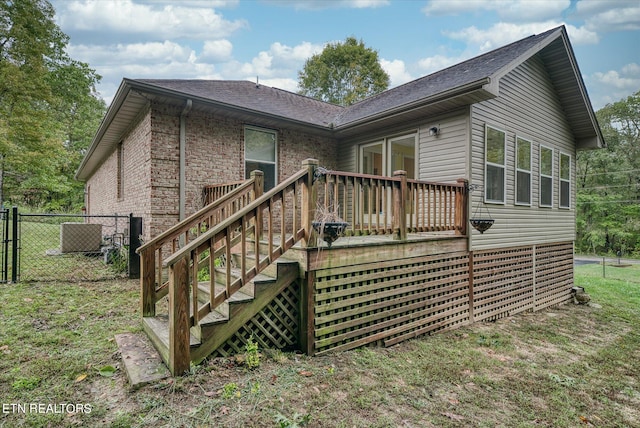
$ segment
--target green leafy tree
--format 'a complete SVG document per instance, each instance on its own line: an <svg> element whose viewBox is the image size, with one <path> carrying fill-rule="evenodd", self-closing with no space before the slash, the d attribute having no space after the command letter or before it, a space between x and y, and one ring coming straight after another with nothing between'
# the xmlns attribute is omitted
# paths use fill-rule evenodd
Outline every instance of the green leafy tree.
<svg viewBox="0 0 640 428"><path fill-rule="evenodd" d="M54 9L47 0L0 0L0 201L43 206L51 203L68 208L82 200L82 192L72 178L81 153L88 146L90 139L89 128L95 129L105 109L104 103L96 96L95 85L101 78L85 64L71 59L66 52L68 38L54 22Z"/></svg>
<svg viewBox="0 0 640 428"><path fill-rule="evenodd" d="M628 254L640 255L640 91L627 98L606 106L596 113L607 144L607 149L579 152L577 159L577 238L576 245L578 251L601 254L622 252Z"/></svg>
<svg viewBox="0 0 640 428"><path fill-rule="evenodd" d="M366 47L363 42L357 40L353 37L348 37L344 43L329 43L320 54L314 55L306 61L303 69L298 75L299 93L328 102L344 106L352 104L387 89L390 81L388 74L384 71L379 62L377 51Z"/></svg>

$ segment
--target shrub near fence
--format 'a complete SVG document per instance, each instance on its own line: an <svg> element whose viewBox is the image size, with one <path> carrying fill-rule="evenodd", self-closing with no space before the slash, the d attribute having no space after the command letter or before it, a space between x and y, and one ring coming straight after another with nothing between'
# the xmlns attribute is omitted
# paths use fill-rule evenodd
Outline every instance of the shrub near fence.
<svg viewBox="0 0 640 428"><path fill-rule="evenodd" d="M131 216L95 216L48 214L18 214L18 243L19 256L17 265L19 281L67 281L100 280L130 277L131 263L131 220ZM134 250L139 244L137 237L141 231L133 238Z"/></svg>

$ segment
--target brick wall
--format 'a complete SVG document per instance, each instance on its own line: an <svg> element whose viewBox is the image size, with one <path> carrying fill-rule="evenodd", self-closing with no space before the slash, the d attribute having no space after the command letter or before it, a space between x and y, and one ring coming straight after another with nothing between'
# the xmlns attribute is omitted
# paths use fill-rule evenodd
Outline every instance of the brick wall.
<svg viewBox="0 0 640 428"><path fill-rule="evenodd" d="M143 217L144 239L149 239L177 223L179 216L179 127L181 107L153 104L141 113L123 139L123 169L124 191L120 199L117 195L117 149L110 155L96 172L87 182L87 205L89 214L131 214ZM201 194L203 186L244 179L244 122L208 112L192 110L186 118L186 164L186 214L189 215L202 207ZM278 136L278 180L282 181L300 169L303 159L317 158L322 166L333 168L337 154L336 142L331 139L280 128L275 130Z"/></svg>
<svg viewBox="0 0 640 428"><path fill-rule="evenodd" d="M202 188L207 185L224 183L244 179L244 122L209 112L193 109L186 118L186 215L190 215L202 207ZM152 125L151 144L151 179L150 200L151 204L150 217L146 222L150 236L155 236L178 222L179 214L179 122L181 107L152 104L150 116ZM330 168L334 165L337 154L337 148L335 140L280 128L276 129L278 136L278 180L282 181L301 168L303 159L317 158L322 166Z"/></svg>
<svg viewBox="0 0 640 428"><path fill-rule="evenodd" d="M110 214L127 215L132 214L148 220L151 208L151 202L149 196L150 154L149 145L151 130L151 123L148 107L136 119L122 141L123 167L123 193L119 199L117 192L117 181L118 161L117 148L112 152L100 167L90 178L86 184L85 204L88 215L105 215Z"/></svg>

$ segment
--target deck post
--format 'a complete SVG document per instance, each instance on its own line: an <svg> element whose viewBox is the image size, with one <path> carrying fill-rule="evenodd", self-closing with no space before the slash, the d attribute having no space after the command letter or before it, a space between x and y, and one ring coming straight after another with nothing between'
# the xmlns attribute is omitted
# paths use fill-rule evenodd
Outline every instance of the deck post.
<svg viewBox="0 0 640 428"><path fill-rule="evenodd" d="M254 180L254 201L263 195L264 189L264 172L259 170L255 170L250 172L250 178Z"/></svg>
<svg viewBox="0 0 640 428"><path fill-rule="evenodd" d="M457 180L458 185L463 186L457 190L455 201L455 214L456 224L455 231L457 235L467 236L468 230L468 215L469 192L468 193L469 183L467 179L461 178Z"/></svg>
<svg viewBox="0 0 640 428"><path fill-rule="evenodd" d="M156 275L155 268L156 264L155 255L156 252L153 246L142 251L140 259L141 302L141 312L143 317L155 317L156 292L155 294L156 287L155 280Z"/></svg>
<svg viewBox="0 0 640 428"><path fill-rule="evenodd" d="M472 324L474 323L474 256L473 251L469 251L468 255L469 259L468 265L469 269L469 323Z"/></svg>
<svg viewBox="0 0 640 428"><path fill-rule="evenodd" d="M299 334L299 343L302 351L307 355L314 356L315 326L314 295L315 271L308 271L305 276L301 278L300 299L300 311Z"/></svg>
<svg viewBox="0 0 640 428"><path fill-rule="evenodd" d="M313 230L312 223L315 217L317 198L317 188L314 182L314 174L319 163L319 161L315 159L307 159L303 161L302 166L307 169L307 174L302 187L302 210L301 217L302 225L305 230L305 235L303 239L303 246L307 248L317 247L317 237Z"/></svg>
<svg viewBox="0 0 640 428"><path fill-rule="evenodd" d="M169 286L169 369L174 376L179 376L190 369L190 336L189 313L189 281L188 262L186 257L184 257L170 267Z"/></svg>
<svg viewBox="0 0 640 428"><path fill-rule="evenodd" d="M393 178L399 178L399 181L394 181L393 188L393 195L392 199L393 203L393 211L394 239L404 241L407 239L407 230L406 203L408 194L407 179L407 172L403 170L393 171Z"/></svg>

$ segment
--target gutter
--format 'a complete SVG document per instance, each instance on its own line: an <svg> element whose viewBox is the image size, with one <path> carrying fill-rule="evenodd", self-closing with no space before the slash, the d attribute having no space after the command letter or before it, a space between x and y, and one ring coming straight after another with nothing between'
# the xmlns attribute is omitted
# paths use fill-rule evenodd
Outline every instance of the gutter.
<svg viewBox="0 0 640 428"><path fill-rule="evenodd" d="M181 221L185 218L186 204L186 116L192 109L192 99L187 99L184 107L180 115L179 146L179 220Z"/></svg>

